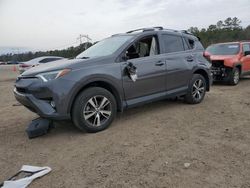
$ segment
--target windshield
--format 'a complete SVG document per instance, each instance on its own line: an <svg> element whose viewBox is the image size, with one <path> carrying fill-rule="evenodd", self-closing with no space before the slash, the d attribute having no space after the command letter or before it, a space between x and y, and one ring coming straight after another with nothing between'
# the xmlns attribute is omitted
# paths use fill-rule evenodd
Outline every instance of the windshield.
<svg viewBox="0 0 250 188"><path fill-rule="evenodd" d="M234 55L239 53L240 49L240 45L235 43L230 43L232 44L218 44L209 46L206 50L208 52L213 55Z"/></svg>
<svg viewBox="0 0 250 188"><path fill-rule="evenodd" d="M103 40L97 43L86 50L77 56L76 58L89 58L94 57L107 56L112 54L117 50L126 42L133 37L131 36L114 36L116 37L111 37Z"/></svg>

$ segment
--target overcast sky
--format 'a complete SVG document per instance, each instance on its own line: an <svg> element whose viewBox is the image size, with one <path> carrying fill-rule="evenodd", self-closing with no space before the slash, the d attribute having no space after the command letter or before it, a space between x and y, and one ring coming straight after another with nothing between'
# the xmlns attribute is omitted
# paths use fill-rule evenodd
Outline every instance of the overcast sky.
<svg viewBox="0 0 250 188"><path fill-rule="evenodd" d="M76 39L79 34L87 34L95 41L109 36L115 33L123 32L141 27L160 26L175 29L187 29L192 26L196 26L200 28L205 27L211 24L215 24L219 20L224 20L228 17L237 17L241 20L243 26L250 25L250 0L169 0L85 0L0 0L0 50L7 47L47 50L47 49L66 48L73 45L77 45Z"/></svg>

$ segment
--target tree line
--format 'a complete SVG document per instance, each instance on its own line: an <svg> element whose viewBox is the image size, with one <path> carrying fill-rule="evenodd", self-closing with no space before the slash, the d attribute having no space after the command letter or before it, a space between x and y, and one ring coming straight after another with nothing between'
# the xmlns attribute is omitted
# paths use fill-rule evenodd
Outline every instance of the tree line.
<svg viewBox="0 0 250 188"><path fill-rule="evenodd" d="M250 25L245 28L244 29L241 25L241 21L236 17L232 18L230 17L223 21L221 20L216 23L211 25L207 28L198 29L197 27L191 27L188 31L190 32L201 39L202 44L206 47L212 44L216 43L225 42L229 42L245 40L250 40Z"/></svg>
<svg viewBox="0 0 250 188"><path fill-rule="evenodd" d="M232 18L230 17L223 21L219 20L216 24L212 24L206 28L199 29L198 27L192 27L187 30L201 39L202 44L206 47L213 43L226 42L236 41L243 40L250 40L250 25L245 28L241 27L241 21L236 17ZM76 47L70 47L66 49L60 50L53 50L42 52L42 51L17 54L6 54L0 56L0 61L8 61L13 60L22 62L23 61L27 61L34 58L42 56L58 56L68 58L73 58L85 50L93 44L91 43L84 43Z"/></svg>
<svg viewBox="0 0 250 188"><path fill-rule="evenodd" d="M10 61L16 61L21 62L30 60L37 57L46 56L58 56L68 58L73 58L91 46L92 46L92 43L88 42L84 43L81 44L81 45L74 47L73 46L66 49L58 50L41 51L35 52L31 52L16 54L9 54L1 55L0 57L0 61L5 61L3 62Z"/></svg>

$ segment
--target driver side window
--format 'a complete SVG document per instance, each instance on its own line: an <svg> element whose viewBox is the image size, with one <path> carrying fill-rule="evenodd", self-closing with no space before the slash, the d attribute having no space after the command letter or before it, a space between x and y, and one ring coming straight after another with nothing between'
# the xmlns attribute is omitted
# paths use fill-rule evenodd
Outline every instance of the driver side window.
<svg viewBox="0 0 250 188"><path fill-rule="evenodd" d="M132 59L144 57L151 56L159 54L158 42L156 37L154 36L149 36L151 37L146 37L141 39L130 46L126 52L126 58L128 59Z"/></svg>
<svg viewBox="0 0 250 188"><path fill-rule="evenodd" d="M250 44L246 43L248 44L243 44L243 51L244 53L248 51L250 51Z"/></svg>

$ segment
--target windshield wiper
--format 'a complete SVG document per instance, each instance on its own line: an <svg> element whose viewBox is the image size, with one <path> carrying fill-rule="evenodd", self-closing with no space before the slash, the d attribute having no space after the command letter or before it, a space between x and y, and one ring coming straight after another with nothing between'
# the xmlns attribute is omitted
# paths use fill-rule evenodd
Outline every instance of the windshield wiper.
<svg viewBox="0 0 250 188"><path fill-rule="evenodd" d="M78 59L89 59L89 57L81 57Z"/></svg>

